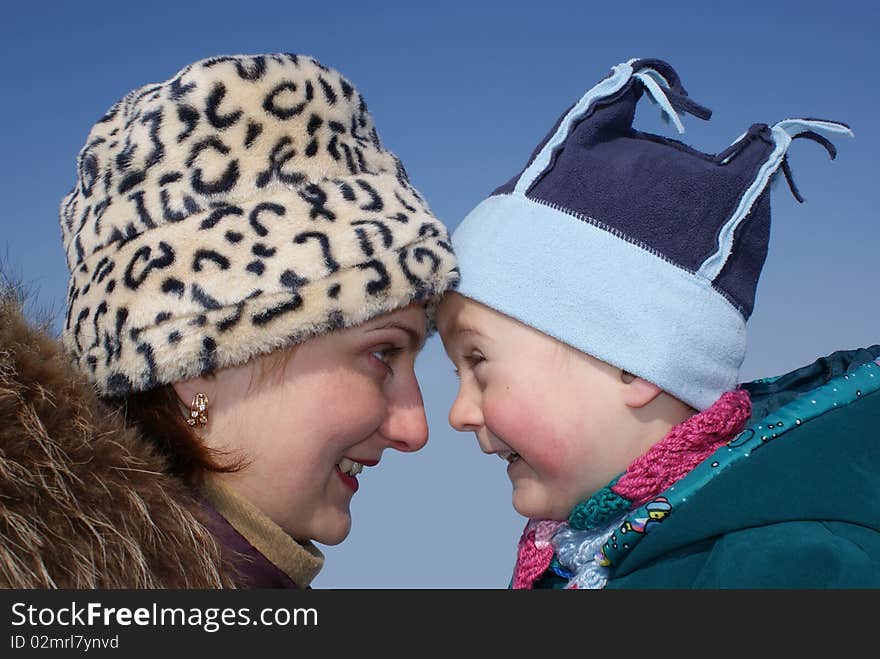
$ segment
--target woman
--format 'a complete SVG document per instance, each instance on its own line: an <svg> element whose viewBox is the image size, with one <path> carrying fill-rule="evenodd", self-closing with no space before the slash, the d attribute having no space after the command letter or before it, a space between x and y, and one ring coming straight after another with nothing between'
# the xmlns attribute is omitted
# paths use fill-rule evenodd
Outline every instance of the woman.
<svg viewBox="0 0 880 659"><path fill-rule="evenodd" d="M308 587L324 560L312 541L333 545L345 539L351 525L349 506L361 468L376 466L386 448L414 452L427 442L427 426L413 362L432 326L434 303L459 280L446 229L412 186L400 161L382 145L360 94L337 72L306 56L274 54L212 58L189 65L168 81L131 91L95 125L79 155L77 184L61 205L61 229L71 275L62 350L47 336L27 324L9 293L0 306L0 581L7 587Z"/></svg>

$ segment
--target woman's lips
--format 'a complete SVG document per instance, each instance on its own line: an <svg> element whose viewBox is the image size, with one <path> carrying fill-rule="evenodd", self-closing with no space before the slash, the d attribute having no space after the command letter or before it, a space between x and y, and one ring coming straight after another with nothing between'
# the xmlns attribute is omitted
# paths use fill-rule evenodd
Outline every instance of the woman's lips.
<svg viewBox="0 0 880 659"><path fill-rule="evenodd" d="M345 485L356 492L359 487L357 476L363 467L371 467L378 464L379 459L357 458L351 458L347 456L343 456L342 460L335 467L337 473L340 477Z"/></svg>
<svg viewBox="0 0 880 659"><path fill-rule="evenodd" d="M341 471L337 465L335 468L336 473L343 483L345 485L353 491L351 492L357 492L359 485L357 478L349 475Z"/></svg>

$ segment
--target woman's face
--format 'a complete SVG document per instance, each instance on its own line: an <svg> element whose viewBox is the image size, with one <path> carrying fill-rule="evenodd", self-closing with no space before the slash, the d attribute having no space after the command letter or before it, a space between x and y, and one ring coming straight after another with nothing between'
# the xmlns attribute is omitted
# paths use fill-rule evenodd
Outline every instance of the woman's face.
<svg viewBox="0 0 880 659"><path fill-rule="evenodd" d="M294 538L332 545L343 541L351 527L350 502L358 487L358 468L376 468L386 447L408 452L421 449L428 439L428 427L413 364L425 340L426 315L422 305L413 305L381 316L356 327L335 331L307 340L279 359L278 354L256 359L243 366L225 369L199 383L210 389L209 422L203 436L210 447L244 456L248 463L240 472L222 475L226 482L269 516Z"/></svg>

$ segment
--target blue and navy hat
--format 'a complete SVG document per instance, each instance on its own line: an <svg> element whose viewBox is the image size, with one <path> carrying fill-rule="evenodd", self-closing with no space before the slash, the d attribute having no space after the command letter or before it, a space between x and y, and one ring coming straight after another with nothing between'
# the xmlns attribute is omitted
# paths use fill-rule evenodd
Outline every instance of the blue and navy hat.
<svg viewBox="0 0 880 659"><path fill-rule="evenodd" d="M637 101L646 93L683 133L679 112L707 120L712 112L691 100L671 65L656 59L637 59L621 64L564 113L536 149L524 169L476 207L452 234L462 278L458 292L535 328L597 358L642 377L699 410L707 408L724 392L735 388L746 347L746 322L752 313L758 279L767 254L770 226L769 182L781 169L796 198L802 201L791 179L785 152L795 137L807 137L824 145L833 159L836 151L825 135L853 135L845 124L815 119L787 119L774 125L754 124L724 152L705 154L678 141L632 128Z"/></svg>

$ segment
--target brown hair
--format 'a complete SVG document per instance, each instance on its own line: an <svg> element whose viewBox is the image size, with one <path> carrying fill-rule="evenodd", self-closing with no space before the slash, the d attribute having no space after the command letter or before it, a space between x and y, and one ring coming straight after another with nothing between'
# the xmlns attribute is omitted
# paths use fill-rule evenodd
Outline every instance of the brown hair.
<svg viewBox="0 0 880 659"><path fill-rule="evenodd" d="M137 393L111 402L122 412L127 425L135 425L140 428L146 439L151 442L168 461L170 473L178 475L191 482L199 480L206 472L227 473L238 471L244 466L242 457L228 463L222 460L226 454L206 446L187 423L178 397L172 385L168 385Z"/></svg>

